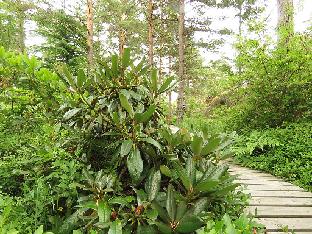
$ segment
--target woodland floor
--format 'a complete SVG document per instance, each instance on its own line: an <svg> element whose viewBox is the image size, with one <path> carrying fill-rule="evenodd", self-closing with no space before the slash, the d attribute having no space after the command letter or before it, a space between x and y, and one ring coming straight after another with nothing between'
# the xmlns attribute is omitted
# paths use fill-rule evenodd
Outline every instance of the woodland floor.
<svg viewBox="0 0 312 234"><path fill-rule="evenodd" d="M237 175L237 182L238 182L246 186L246 193L252 194L251 195L250 205L247 207L247 211L255 215L259 222L266 226L267 234L288 233L294 232L297 234L312 234L312 192L307 192L303 189L290 183L286 182L281 179L265 173L258 171L231 164L230 169L231 174Z"/></svg>

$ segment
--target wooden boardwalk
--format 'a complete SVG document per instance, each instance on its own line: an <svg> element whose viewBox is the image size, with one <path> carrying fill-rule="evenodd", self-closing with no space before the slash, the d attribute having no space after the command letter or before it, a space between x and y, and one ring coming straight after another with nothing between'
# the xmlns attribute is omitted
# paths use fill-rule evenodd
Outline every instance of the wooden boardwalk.
<svg viewBox="0 0 312 234"><path fill-rule="evenodd" d="M293 231L297 234L312 234L312 193L304 191L303 189L299 187L268 174L239 166L231 164L230 167L230 173L237 176L237 181L243 185L246 185L246 193L252 194L250 204L247 208L247 211L255 215L260 223L266 226L267 234L290 233ZM288 233L284 231L288 229Z"/></svg>

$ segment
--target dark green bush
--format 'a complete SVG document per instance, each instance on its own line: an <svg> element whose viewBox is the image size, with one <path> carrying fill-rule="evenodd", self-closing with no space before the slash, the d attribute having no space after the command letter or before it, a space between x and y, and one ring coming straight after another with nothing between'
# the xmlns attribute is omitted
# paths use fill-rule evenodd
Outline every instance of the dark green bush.
<svg viewBox="0 0 312 234"><path fill-rule="evenodd" d="M24 62L29 61L27 57L2 52L1 62L4 66L3 77L14 77L14 82L9 78L6 89L17 87L33 94L27 96L25 108L21 112L22 104L10 110L9 99L5 98L1 106L5 111L1 117L5 121L1 125L3 136L0 169L2 192L0 210L3 221L0 231L5 232L9 229L14 228L22 233L31 233L39 226L38 233L43 233L42 228L60 234L85 232L90 233L111 232L122 229L124 233L192 233L204 226L206 221L223 215L227 211L233 218L242 212L247 198L235 190L238 185L233 182L234 178L229 175L227 166L217 163L228 154L227 149L231 141L227 135L212 135L205 131L191 133L184 129L173 134L165 123L159 102L162 94L172 87L173 78L169 77L159 83L156 70L149 72L143 61L136 65L130 58L130 51L126 48L122 58L115 55L104 61L100 61L92 75L86 76L83 70L79 70L77 76L70 73L66 66L60 67L58 76L48 70L44 70L48 77L42 76L42 70L37 60L32 61L31 70ZM61 117L56 115L57 111L53 110L48 116L42 112L52 106L56 107ZM35 115L29 116L31 106L38 108ZM18 75L26 75L28 82L22 83ZM50 88L51 92L36 93L42 88ZM10 132L11 127L18 124L22 127ZM53 102L49 106L46 102L51 94ZM36 98L36 103L30 103L32 95Z"/></svg>

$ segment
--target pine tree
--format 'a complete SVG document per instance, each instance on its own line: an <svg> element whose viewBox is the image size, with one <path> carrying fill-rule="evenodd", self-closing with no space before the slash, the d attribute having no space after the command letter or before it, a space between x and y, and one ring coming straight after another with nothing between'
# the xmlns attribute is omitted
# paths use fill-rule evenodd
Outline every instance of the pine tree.
<svg viewBox="0 0 312 234"><path fill-rule="evenodd" d="M185 78L184 69L185 43L184 37L185 17L185 1L183 0L179 0L179 70L178 74L180 82L179 83L178 94L177 113L178 121L181 121L183 117L185 109Z"/></svg>
<svg viewBox="0 0 312 234"><path fill-rule="evenodd" d="M279 36L279 42L285 45L288 41L290 37L294 34L294 9L293 0L277 0L278 12L278 23L277 28Z"/></svg>
<svg viewBox="0 0 312 234"><path fill-rule="evenodd" d="M92 69L93 67L93 59L94 55L93 44L93 0L87 0L87 55L88 67L89 73Z"/></svg>
<svg viewBox="0 0 312 234"><path fill-rule="evenodd" d="M154 7L153 0L149 0L148 3L148 10L147 14L148 14L147 20L148 24L148 42L149 52L148 50L149 64L151 66L153 66L154 62L153 63L154 57L153 59L154 41L154 24L153 13Z"/></svg>

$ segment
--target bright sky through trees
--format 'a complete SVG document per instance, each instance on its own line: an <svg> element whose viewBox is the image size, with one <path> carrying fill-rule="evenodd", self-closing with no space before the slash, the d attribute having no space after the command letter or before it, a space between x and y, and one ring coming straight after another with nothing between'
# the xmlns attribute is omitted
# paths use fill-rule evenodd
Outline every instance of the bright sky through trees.
<svg viewBox="0 0 312 234"><path fill-rule="evenodd" d="M215 20L211 25L213 29L219 29L223 27L227 27L236 32L238 31L238 18L234 16L238 13L233 9L218 9L212 8L207 10L203 16L216 17L220 17L224 16L227 18L220 20ZM294 0L295 12L295 30L299 32L304 31L312 20L312 0ZM231 59L235 56L235 51L232 46L236 38L232 36L227 36L225 44L222 48L218 53L210 52L205 49L200 50L201 54L206 62L210 60L220 59L222 57L227 57ZM262 18L267 25L268 29L272 35L275 35L275 28L277 24L277 11L276 0L262 0L266 4L266 8L263 14L262 13ZM43 42L43 38L41 38L34 34L32 32L36 26L33 22L27 22L26 26L27 32L27 36L26 45L28 46L37 45ZM206 39L211 37L208 32L196 32L195 37L196 40ZM186 18L194 17L194 11L191 4L189 2L186 6ZM65 0L65 6L68 9L70 9L77 4L80 0ZM63 4L56 4L55 7L63 8L64 6ZM59 0L53 0L56 2L60 2Z"/></svg>

